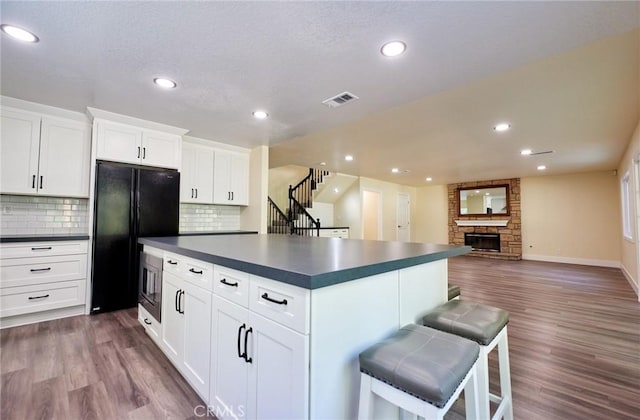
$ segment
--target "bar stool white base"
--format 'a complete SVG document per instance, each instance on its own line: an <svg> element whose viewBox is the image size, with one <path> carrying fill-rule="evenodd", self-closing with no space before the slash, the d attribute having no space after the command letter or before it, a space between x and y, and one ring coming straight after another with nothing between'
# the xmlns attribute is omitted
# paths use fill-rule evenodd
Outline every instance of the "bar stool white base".
<svg viewBox="0 0 640 420"><path fill-rule="evenodd" d="M513 420L513 411L511 387L509 359L508 352L507 325L505 326L491 342L487 346L480 345L480 352L477 364L478 386L479 398L478 403L480 412L483 418L494 420L502 419L509 420ZM499 370L500 378L500 396L489 393L489 381L488 354L498 345ZM493 417L490 416L490 402L498 403L498 407Z"/></svg>
<svg viewBox="0 0 640 420"><path fill-rule="evenodd" d="M465 411L466 419L473 420L481 420L478 402L477 363L476 361L444 407L439 408L431 404L366 374L361 372L361 381L358 420L370 420L373 416L374 395L384 399L404 410L403 419L415 419L419 417L429 420L441 420L458 398L464 388L465 394Z"/></svg>

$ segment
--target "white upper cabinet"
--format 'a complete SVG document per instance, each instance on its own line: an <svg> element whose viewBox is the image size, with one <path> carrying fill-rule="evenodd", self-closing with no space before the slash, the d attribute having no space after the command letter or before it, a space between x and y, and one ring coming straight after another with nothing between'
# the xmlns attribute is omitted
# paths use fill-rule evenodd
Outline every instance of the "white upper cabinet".
<svg viewBox="0 0 640 420"><path fill-rule="evenodd" d="M36 194L73 197L88 197L89 188L90 134L89 125L80 122L2 107L1 136L1 177L0 192L7 194Z"/></svg>
<svg viewBox="0 0 640 420"><path fill-rule="evenodd" d="M182 152L181 181L181 202L190 203L198 203L209 204L213 203L214 156L214 148L183 142Z"/></svg>
<svg viewBox="0 0 640 420"><path fill-rule="evenodd" d="M166 133L108 121L99 120L95 122L97 129L97 151L96 155L97 159L129 163L166 168L178 169L180 164L181 148L182 139L180 135Z"/></svg>
<svg viewBox="0 0 640 420"><path fill-rule="evenodd" d="M73 121L65 121L43 117L41 129L39 175L39 193L57 196L88 196L89 190L90 150L90 127L86 124Z"/></svg>
<svg viewBox="0 0 640 420"><path fill-rule="evenodd" d="M213 202L217 204L248 205L249 185L249 158L248 154L236 153L216 150L215 153L214 165Z"/></svg>

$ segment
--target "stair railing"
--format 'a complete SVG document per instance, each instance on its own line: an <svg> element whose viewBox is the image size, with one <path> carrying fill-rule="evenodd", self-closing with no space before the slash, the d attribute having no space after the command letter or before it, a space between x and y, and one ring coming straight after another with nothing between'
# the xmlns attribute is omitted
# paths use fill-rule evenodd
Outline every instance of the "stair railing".
<svg viewBox="0 0 640 420"><path fill-rule="evenodd" d="M269 196L268 199L268 233L281 234L291 234L291 224L289 218L285 214Z"/></svg>

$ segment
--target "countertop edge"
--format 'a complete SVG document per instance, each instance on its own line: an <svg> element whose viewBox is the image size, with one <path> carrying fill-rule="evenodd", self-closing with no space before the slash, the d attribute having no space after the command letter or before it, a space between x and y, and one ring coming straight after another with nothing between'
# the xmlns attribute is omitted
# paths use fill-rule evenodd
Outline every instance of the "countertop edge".
<svg viewBox="0 0 640 420"><path fill-rule="evenodd" d="M26 235L4 236L0 237L0 243L8 243L31 242L38 242L61 241L88 240L89 240L89 235L61 235L63 236L55 235L37 235Z"/></svg>
<svg viewBox="0 0 640 420"><path fill-rule="evenodd" d="M151 238L140 238L139 243L207 262L246 272L250 274L272 279L289 284L311 290L329 286L361 278L375 275L461 255L471 252L471 247L462 246L432 253L425 255L411 257L378 263L315 275L309 275L300 273L219 256L183 248L178 246L155 241Z"/></svg>

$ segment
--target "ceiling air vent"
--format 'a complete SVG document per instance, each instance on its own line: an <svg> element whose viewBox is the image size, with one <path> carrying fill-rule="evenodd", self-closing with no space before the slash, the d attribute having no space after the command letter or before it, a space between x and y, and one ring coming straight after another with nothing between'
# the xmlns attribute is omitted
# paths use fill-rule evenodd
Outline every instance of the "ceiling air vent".
<svg viewBox="0 0 640 420"><path fill-rule="evenodd" d="M360 98L349 92L344 92L333 97L327 99L321 102L331 108L335 108L358 99Z"/></svg>

